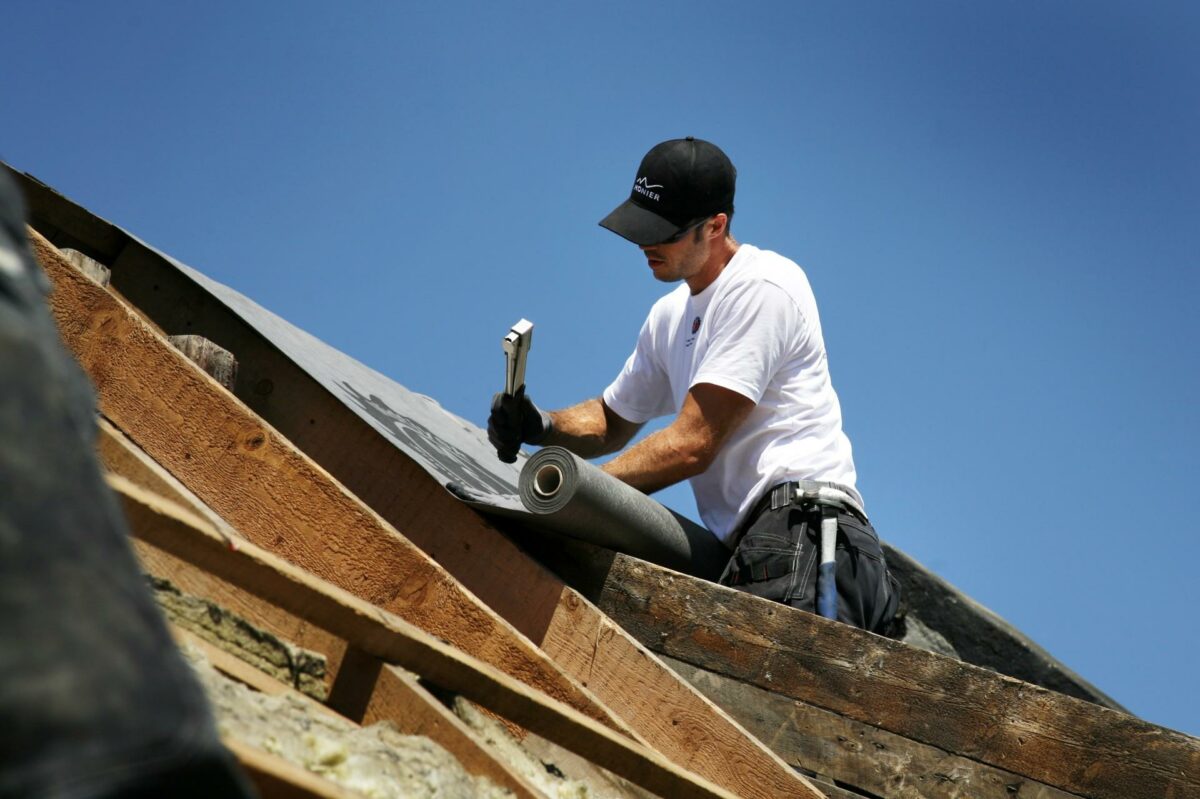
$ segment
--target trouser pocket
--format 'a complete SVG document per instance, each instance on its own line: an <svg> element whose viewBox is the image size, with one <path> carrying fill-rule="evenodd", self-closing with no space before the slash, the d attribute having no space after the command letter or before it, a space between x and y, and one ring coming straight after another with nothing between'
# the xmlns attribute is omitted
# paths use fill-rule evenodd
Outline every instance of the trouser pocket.
<svg viewBox="0 0 1200 799"><path fill-rule="evenodd" d="M820 509L792 506L762 513L752 524L740 541L719 582L724 585L816 614L817 569L820 550ZM876 633L885 630L895 614L899 599L899 588L887 570L879 540L872 527L850 514L840 513L836 554L836 580L838 591L838 620Z"/></svg>
<svg viewBox="0 0 1200 799"><path fill-rule="evenodd" d="M762 513L752 524L740 541L719 583L768 599L811 610L815 599L813 594L819 546L812 532L812 514L795 506Z"/></svg>

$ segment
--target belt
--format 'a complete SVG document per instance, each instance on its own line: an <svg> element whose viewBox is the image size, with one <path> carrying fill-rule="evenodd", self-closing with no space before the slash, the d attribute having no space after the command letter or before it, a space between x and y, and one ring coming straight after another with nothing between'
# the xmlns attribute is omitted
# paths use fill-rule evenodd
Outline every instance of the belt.
<svg viewBox="0 0 1200 799"><path fill-rule="evenodd" d="M742 526L745 531L766 509L775 510L795 504L802 505L808 504L843 510L856 516L865 523L869 523L858 494L853 488L832 482L806 481L793 481L778 484L764 494L751 510Z"/></svg>

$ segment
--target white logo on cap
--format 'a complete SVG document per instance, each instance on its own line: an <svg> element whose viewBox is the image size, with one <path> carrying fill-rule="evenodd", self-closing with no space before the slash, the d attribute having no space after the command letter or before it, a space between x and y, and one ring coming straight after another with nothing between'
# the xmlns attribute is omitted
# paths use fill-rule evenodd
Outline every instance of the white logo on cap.
<svg viewBox="0 0 1200 799"><path fill-rule="evenodd" d="M642 194L648 198L657 201L661 199L659 194L649 190L663 187L663 184L648 184L648 179L644 176L637 179L633 187L635 191Z"/></svg>

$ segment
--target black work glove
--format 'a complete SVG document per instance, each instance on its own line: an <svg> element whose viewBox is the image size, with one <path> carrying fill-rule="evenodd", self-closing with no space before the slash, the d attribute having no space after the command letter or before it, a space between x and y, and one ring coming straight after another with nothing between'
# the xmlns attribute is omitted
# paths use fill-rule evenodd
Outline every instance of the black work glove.
<svg viewBox="0 0 1200 799"><path fill-rule="evenodd" d="M507 463L513 463L522 443L539 444L552 429L550 416L539 409L525 394L523 385L513 396L500 393L494 394L488 424L488 438L496 449L500 460Z"/></svg>

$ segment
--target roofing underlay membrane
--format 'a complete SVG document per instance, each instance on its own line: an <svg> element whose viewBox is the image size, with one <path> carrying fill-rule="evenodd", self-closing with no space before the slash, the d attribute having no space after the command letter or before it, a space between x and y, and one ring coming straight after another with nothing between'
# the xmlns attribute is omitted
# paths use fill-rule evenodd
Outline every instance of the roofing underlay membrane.
<svg viewBox="0 0 1200 799"><path fill-rule="evenodd" d="M361 418L396 445L456 497L485 513L519 519L525 524L541 531L574 537L697 576L716 577L729 553L709 531L561 449L547 448L521 479L530 456L521 452L515 465L501 462L483 430L442 408L435 400L412 391L300 329L236 291L164 254L160 254L259 332ZM557 477L553 498L532 490L533 474L540 466L552 468Z"/></svg>

